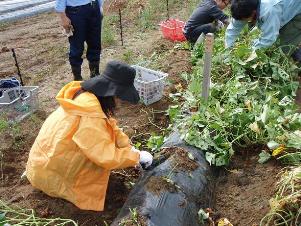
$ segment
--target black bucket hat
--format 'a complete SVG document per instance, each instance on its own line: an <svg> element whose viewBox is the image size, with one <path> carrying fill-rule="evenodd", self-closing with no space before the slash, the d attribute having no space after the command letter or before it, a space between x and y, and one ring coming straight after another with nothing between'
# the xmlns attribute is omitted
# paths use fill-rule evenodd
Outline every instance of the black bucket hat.
<svg viewBox="0 0 301 226"><path fill-rule="evenodd" d="M127 101L134 104L138 103L140 98L138 93L134 86L134 81L136 73L136 70L132 67L124 63L117 61L110 61L106 66L105 70L101 76L97 76L81 83L81 87L86 91L90 92L99 97L116 96L122 100Z"/></svg>

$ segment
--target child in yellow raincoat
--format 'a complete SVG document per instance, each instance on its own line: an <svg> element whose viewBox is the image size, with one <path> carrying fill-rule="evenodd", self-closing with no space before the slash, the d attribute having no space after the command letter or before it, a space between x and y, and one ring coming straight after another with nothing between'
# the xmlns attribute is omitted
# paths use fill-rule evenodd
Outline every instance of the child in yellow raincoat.
<svg viewBox="0 0 301 226"><path fill-rule="evenodd" d="M152 162L152 155L145 151L139 151L132 147L128 137L117 127L116 122L112 117L115 109L115 97L136 104L139 100L139 95L134 87L135 69L123 63L117 61L113 61L108 63L102 76L98 76L84 82L71 82L61 89L57 96L60 107L47 118L40 131L31 149L26 168L26 175L32 186L51 196L66 199L82 209L99 211L103 211L110 170L135 166L139 164L149 167Z"/></svg>

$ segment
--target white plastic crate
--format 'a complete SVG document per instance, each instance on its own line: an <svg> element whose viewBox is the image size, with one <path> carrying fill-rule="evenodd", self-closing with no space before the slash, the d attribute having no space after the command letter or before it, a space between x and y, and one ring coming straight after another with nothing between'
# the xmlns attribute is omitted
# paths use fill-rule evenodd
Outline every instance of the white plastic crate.
<svg viewBox="0 0 301 226"><path fill-rule="evenodd" d="M135 65L132 66L136 69L136 76L135 80L134 85L138 92L141 100L142 100L145 105L149 105L160 100L162 98L165 85L168 74L158 71L156 71L139 66Z"/></svg>
<svg viewBox="0 0 301 226"><path fill-rule="evenodd" d="M20 121L38 109L38 87L36 86L21 86L19 87L13 88L5 90L0 97L0 117L4 117L6 119L11 122L18 122Z"/></svg>

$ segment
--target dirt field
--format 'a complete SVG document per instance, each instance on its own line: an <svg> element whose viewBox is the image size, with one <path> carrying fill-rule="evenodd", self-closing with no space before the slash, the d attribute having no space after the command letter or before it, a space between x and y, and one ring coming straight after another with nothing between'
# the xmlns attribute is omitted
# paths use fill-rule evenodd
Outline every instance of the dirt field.
<svg viewBox="0 0 301 226"><path fill-rule="evenodd" d="M217 195L215 212L216 210L216 218L224 217L230 220L231 223L236 226L252 226L259 225L260 221L269 210L269 199L274 195L275 189L276 176L281 168L276 162L270 162L264 165L258 163L258 154L247 157L240 155L234 156L231 166L224 171L224 175L222 175L218 178L216 186Z"/></svg>
<svg viewBox="0 0 301 226"><path fill-rule="evenodd" d="M81 225L104 225L104 221L110 223L118 213L126 199L132 185L140 174L132 169L112 172L107 195L105 211L100 213L80 210L72 204L60 199L51 198L39 191L32 188L28 181L19 179L24 170L30 148L43 122L49 113L58 107L54 97L62 86L72 80L67 55L67 49L68 43L66 37L62 34L58 19L54 13L50 13L37 16L0 27L0 48L1 52L0 71L0 79L13 75L16 71L11 53L5 52L5 48L15 48L25 85L39 85L40 111L22 122L21 124L9 131L3 132L0 137L3 156L2 176L0 190L0 199L4 200L10 204L14 204L26 208L33 208L39 216L69 218L73 219ZM126 59L137 63L139 57L147 58L156 54L164 54L164 61L156 63L156 67L165 72L169 73L170 83L166 90L165 97L159 102L147 107L141 104L135 106L124 103L118 108L116 117L120 125L134 142L142 141L146 139L154 132L158 133L169 125L165 112L169 105L168 93L177 83L179 75L183 72L189 71L191 67L189 60L190 52L181 50L174 50L173 43L163 39L158 30L151 30L141 35L130 27L125 26L125 46L116 45L107 47L102 51L101 68L111 59L125 60L125 55L130 52L133 57L138 59ZM84 77L88 78L88 69L86 61L84 61L83 70Z"/></svg>
<svg viewBox="0 0 301 226"><path fill-rule="evenodd" d="M0 26L0 50L4 47L15 48L26 85L39 85L40 111L25 120L19 125L13 127L0 135L0 149L3 153L3 163L0 174L0 199L12 204L34 209L39 216L69 218L73 219L83 226L104 225L104 221L110 224L125 201L132 185L139 176L139 172L132 169L112 172L104 212L82 211L66 201L49 197L41 192L33 189L27 181L20 178L24 170L30 148L44 120L57 106L55 96L62 86L72 80L67 55L68 44L66 37L62 34L58 19L54 13L50 13L37 16L10 24ZM111 59L119 59L134 63L142 59L148 59L157 63L152 66L169 74L169 83L164 97L161 101L150 106L139 105L134 106L123 103L117 110L117 118L120 125L134 142L142 141L150 136L153 132L158 133L169 125L165 111L171 103L168 96L181 81L180 74L191 70L190 57L189 51L175 49L173 43L163 39L158 29L151 29L142 33L125 20L125 46L121 47L119 43L105 48L102 53L101 68ZM247 226L256 225L268 210L268 201L273 193L273 185L279 167L272 162L266 165L257 164L257 156L253 156L249 159L235 158L228 174L218 180L217 193L217 205L215 209L222 217L227 217L235 225ZM15 74L14 64L10 53L1 50L0 55L0 79ZM88 71L87 62L84 61L84 77L88 79ZM181 11L178 15L181 18Z"/></svg>

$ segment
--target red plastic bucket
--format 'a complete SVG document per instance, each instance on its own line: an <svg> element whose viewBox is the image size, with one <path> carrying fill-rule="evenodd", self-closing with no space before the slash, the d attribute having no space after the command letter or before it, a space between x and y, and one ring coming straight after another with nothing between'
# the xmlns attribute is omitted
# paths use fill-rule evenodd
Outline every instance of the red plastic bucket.
<svg viewBox="0 0 301 226"><path fill-rule="evenodd" d="M186 39L183 33L183 29L186 23L177 19L171 19L162 22L159 24L164 37L173 41L185 41Z"/></svg>

